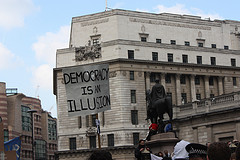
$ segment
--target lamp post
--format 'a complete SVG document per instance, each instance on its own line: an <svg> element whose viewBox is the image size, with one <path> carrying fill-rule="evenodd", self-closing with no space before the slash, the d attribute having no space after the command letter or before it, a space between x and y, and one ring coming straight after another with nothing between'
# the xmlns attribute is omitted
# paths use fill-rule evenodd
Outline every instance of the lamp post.
<svg viewBox="0 0 240 160"><path fill-rule="evenodd" d="M38 111L36 110L31 110L33 109L29 110L26 112L31 113L31 117L32 127L31 125L32 129L32 160L34 160L34 122L33 113L36 113Z"/></svg>

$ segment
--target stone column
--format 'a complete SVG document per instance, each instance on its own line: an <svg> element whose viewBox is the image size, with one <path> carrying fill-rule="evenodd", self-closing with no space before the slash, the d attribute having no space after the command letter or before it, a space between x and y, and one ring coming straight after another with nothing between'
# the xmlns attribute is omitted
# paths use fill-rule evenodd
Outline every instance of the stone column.
<svg viewBox="0 0 240 160"><path fill-rule="evenodd" d="M165 73L161 73L161 83L165 89L166 90L165 76L166 74ZM167 91L166 92L167 92Z"/></svg>
<svg viewBox="0 0 240 160"><path fill-rule="evenodd" d="M210 94L209 83L209 76L205 76L204 78L205 90L205 98L210 98Z"/></svg>
<svg viewBox="0 0 240 160"><path fill-rule="evenodd" d="M181 99L182 101L181 93L180 78L180 74L176 74L175 76L176 82L176 95L177 105L181 105Z"/></svg>
<svg viewBox="0 0 240 160"><path fill-rule="evenodd" d="M212 137L213 139L212 131L213 133L212 129L212 125L208 125L206 126L207 130L207 142L208 142L212 143L213 141L213 140Z"/></svg>
<svg viewBox="0 0 240 160"><path fill-rule="evenodd" d="M240 122L238 120L236 123L236 135L235 139L238 139L239 141L240 137Z"/></svg>
<svg viewBox="0 0 240 160"><path fill-rule="evenodd" d="M199 143L198 136L198 128L196 127L191 128L193 129L193 135L194 143Z"/></svg>
<svg viewBox="0 0 240 160"><path fill-rule="evenodd" d="M146 84L146 90L151 89L150 86L150 75L151 73L150 72L146 72L146 80L145 78Z"/></svg>
<svg viewBox="0 0 240 160"><path fill-rule="evenodd" d="M218 78L218 94L221 95L223 94L223 80L222 82L223 78L224 77L220 76Z"/></svg>
<svg viewBox="0 0 240 160"><path fill-rule="evenodd" d="M191 94L192 102L196 101L196 93L195 80L195 76L197 75L191 75L190 78L191 90Z"/></svg>

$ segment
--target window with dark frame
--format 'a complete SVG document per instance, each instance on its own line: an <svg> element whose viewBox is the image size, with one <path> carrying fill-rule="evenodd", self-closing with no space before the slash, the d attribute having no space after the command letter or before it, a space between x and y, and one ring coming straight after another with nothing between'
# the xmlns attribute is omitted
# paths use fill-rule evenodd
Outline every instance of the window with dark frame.
<svg viewBox="0 0 240 160"><path fill-rule="evenodd" d="M186 84L186 76L182 74L180 77L180 84Z"/></svg>
<svg viewBox="0 0 240 160"><path fill-rule="evenodd" d="M108 139L108 147L114 146L114 134L109 134L107 135Z"/></svg>
<svg viewBox="0 0 240 160"><path fill-rule="evenodd" d="M168 62L173 62L173 54L172 53L168 53Z"/></svg>
<svg viewBox="0 0 240 160"><path fill-rule="evenodd" d="M201 100L201 94L196 94L196 98L197 100Z"/></svg>
<svg viewBox="0 0 240 160"><path fill-rule="evenodd" d="M133 133L133 145L138 145L139 141L139 133Z"/></svg>
<svg viewBox="0 0 240 160"><path fill-rule="evenodd" d="M216 57L210 57L211 65L216 65Z"/></svg>
<svg viewBox="0 0 240 160"><path fill-rule="evenodd" d="M185 105L187 102L187 94L185 93L181 93L182 101Z"/></svg>
<svg viewBox="0 0 240 160"><path fill-rule="evenodd" d="M185 46L190 46L190 42L189 41L185 41Z"/></svg>
<svg viewBox="0 0 240 160"><path fill-rule="evenodd" d="M131 90L131 103L136 103L136 90Z"/></svg>
<svg viewBox="0 0 240 160"><path fill-rule="evenodd" d="M89 136L90 148L91 149L96 148L96 136Z"/></svg>
<svg viewBox="0 0 240 160"><path fill-rule="evenodd" d="M216 48L216 44L211 44L212 49L213 48Z"/></svg>
<svg viewBox="0 0 240 160"><path fill-rule="evenodd" d="M72 150L76 150L76 137L72 137L74 138L69 138L69 149Z"/></svg>
<svg viewBox="0 0 240 160"><path fill-rule="evenodd" d="M150 82L155 82L156 78L156 73L152 72L151 71L150 78Z"/></svg>
<svg viewBox="0 0 240 160"><path fill-rule="evenodd" d="M141 42L147 42L147 38L145 37L141 37Z"/></svg>
<svg viewBox="0 0 240 160"><path fill-rule="evenodd" d="M93 45L95 45L99 44L99 38L94 38L93 40L92 38Z"/></svg>
<svg viewBox="0 0 240 160"><path fill-rule="evenodd" d="M78 128L82 128L82 117L80 115L78 118Z"/></svg>
<svg viewBox="0 0 240 160"><path fill-rule="evenodd" d="M165 83L171 83L171 75L170 74L166 74L165 77Z"/></svg>
<svg viewBox="0 0 240 160"><path fill-rule="evenodd" d="M129 71L130 76L130 80L134 80L134 71Z"/></svg>
<svg viewBox="0 0 240 160"><path fill-rule="evenodd" d="M167 97L170 97L171 99L172 102L172 93L171 92L167 92Z"/></svg>
<svg viewBox="0 0 240 160"><path fill-rule="evenodd" d="M4 142L10 141L9 140L9 131L6 129L4 129Z"/></svg>
<svg viewBox="0 0 240 160"><path fill-rule="evenodd" d="M131 110L131 121L133 125L138 125L138 110Z"/></svg>
<svg viewBox="0 0 240 160"><path fill-rule="evenodd" d="M209 78L209 85L213 86L214 84L214 79L211 75Z"/></svg>
<svg viewBox="0 0 240 160"><path fill-rule="evenodd" d="M97 114L93 114L95 115L91 115L92 121L92 126L96 127L96 124Z"/></svg>
<svg viewBox="0 0 240 160"><path fill-rule="evenodd" d="M202 64L202 56L197 56L197 64Z"/></svg>
<svg viewBox="0 0 240 160"><path fill-rule="evenodd" d="M188 55L182 55L182 62L184 63L188 63Z"/></svg>
<svg viewBox="0 0 240 160"><path fill-rule="evenodd" d="M215 95L214 94L210 94L210 98L214 98Z"/></svg>
<svg viewBox="0 0 240 160"><path fill-rule="evenodd" d="M134 50L128 50L128 59L134 59Z"/></svg>
<svg viewBox="0 0 240 160"><path fill-rule="evenodd" d="M229 49L229 46L224 45L224 49L227 50Z"/></svg>
<svg viewBox="0 0 240 160"><path fill-rule="evenodd" d="M236 77L232 77L233 82L233 86L237 86L237 82Z"/></svg>
<svg viewBox="0 0 240 160"><path fill-rule="evenodd" d="M195 76L195 85L200 85L200 77L199 76Z"/></svg>
<svg viewBox="0 0 240 160"><path fill-rule="evenodd" d="M161 39L156 39L156 43L161 43Z"/></svg>
<svg viewBox="0 0 240 160"><path fill-rule="evenodd" d="M203 43L202 42L198 42L198 47L203 47Z"/></svg>
<svg viewBox="0 0 240 160"><path fill-rule="evenodd" d="M170 42L172 45L176 45L176 40L170 40Z"/></svg>
<svg viewBox="0 0 240 160"><path fill-rule="evenodd" d="M232 58L231 59L231 66L235 66L234 67L236 66L236 59Z"/></svg>
<svg viewBox="0 0 240 160"><path fill-rule="evenodd" d="M158 61L158 52L152 52L152 60L154 61Z"/></svg>

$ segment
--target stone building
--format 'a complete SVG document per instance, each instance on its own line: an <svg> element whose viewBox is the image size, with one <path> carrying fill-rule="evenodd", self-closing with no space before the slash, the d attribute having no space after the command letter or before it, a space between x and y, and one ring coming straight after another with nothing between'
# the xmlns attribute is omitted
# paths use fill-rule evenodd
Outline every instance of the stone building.
<svg viewBox="0 0 240 160"><path fill-rule="evenodd" d="M32 127L31 114L27 112L27 111L32 109L38 111L32 115L34 115L34 129L35 151L35 159L38 160L43 159L54 160L54 152L57 151L57 122L56 118L54 118L47 112L42 109L40 99L36 98L28 97L21 93L17 93L17 89L12 88L10 89L6 88L6 84L4 82L0 82L0 111L1 109L0 116L2 117L4 129L4 141L10 140L16 137L20 137L21 141L21 160L32 160Z"/></svg>
<svg viewBox="0 0 240 160"><path fill-rule="evenodd" d="M54 92L56 96L58 107L58 150L62 153L70 150L95 148L97 143L94 124L95 115L72 117L68 117L68 110L66 100L66 93L63 81L62 68L83 65L108 63L110 71L110 82L111 110L98 114L101 123L101 147L127 147L136 145L139 139L145 138L149 123L145 120L146 116L146 99L145 92L155 84L155 79L160 79L161 84L165 87L167 95L172 97L174 113L174 127L179 138L194 142L202 143L232 139L240 139L239 105L240 77L240 22L231 20L205 20L197 16L162 13L158 14L115 9L99 13L81 16L72 18L69 48L58 49L56 55L56 67L54 71Z"/></svg>

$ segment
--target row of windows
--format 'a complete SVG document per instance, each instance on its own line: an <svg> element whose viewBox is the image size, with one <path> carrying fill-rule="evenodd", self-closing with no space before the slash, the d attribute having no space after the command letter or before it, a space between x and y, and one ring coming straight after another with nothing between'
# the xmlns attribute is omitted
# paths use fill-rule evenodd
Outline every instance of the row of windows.
<svg viewBox="0 0 240 160"><path fill-rule="evenodd" d="M57 140L57 126L56 121L49 119L48 120L48 136L49 140Z"/></svg>
<svg viewBox="0 0 240 160"><path fill-rule="evenodd" d="M21 142L28 143L28 144L32 144L32 137L24 135L21 137Z"/></svg>
<svg viewBox="0 0 240 160"><path fill-rule="evenodd" d="M76 137L71 137L73 138L69 138L69 149L72 150L76 150L77 148L76 141ZM107 141L108 143L108 147L110 147L114 146L114 134L108 134L107 137L108 141ZM89 142L90 148L96 148L96 136L90 136L89 138ZM133 133L133 143L134 145L138 145L139 139L139 133Z"/></svg>
<svg viewBox="0 0 240 160"><path fill-rule="evenodd" d="M49 150L57 150L57 146L58 145L54 144L49 143Z"/></svg>
<svg viewBox="0 0 240 160"><path fill-rule="evenodd" d="M199 41L197 42L198 46L199 47L204 47L204 42L203 41ZM147 42L147 37L145 36L141 36L141 41L143 42ZM172 45L176 45L176 40L170 40L170 44ZM184 45L186 46L190 46L190 42L188 41L184 41ZM156 39L156 43L162 43L162 39ZM211 44L211 48L217 48L217 45L215 44ZM224 44L224 49L227 50L229 49L229 46L225 45Z"/></svg>
<svg viewBox="0 0 240 160"><path fill-rule="evenodd" d="M134 59L134 50L128 50L128 59ZM158 52L152 52L152 60L154 61L158 61ZM174 62L174 58L172 57L175 56L171 53L168 53L167 56L168 56L167 59L168 57L168 62ZM188 55L183 54L182 57L182 63L188 63ZM210 57L210 64L212 65L216 65L216 57ZM197 65L198 64L202 64L202 56L196 56ZM231 62L231 66L234 66L235 68L236 64L236 60L235 58L231 58L230 60Z"/></svg>

